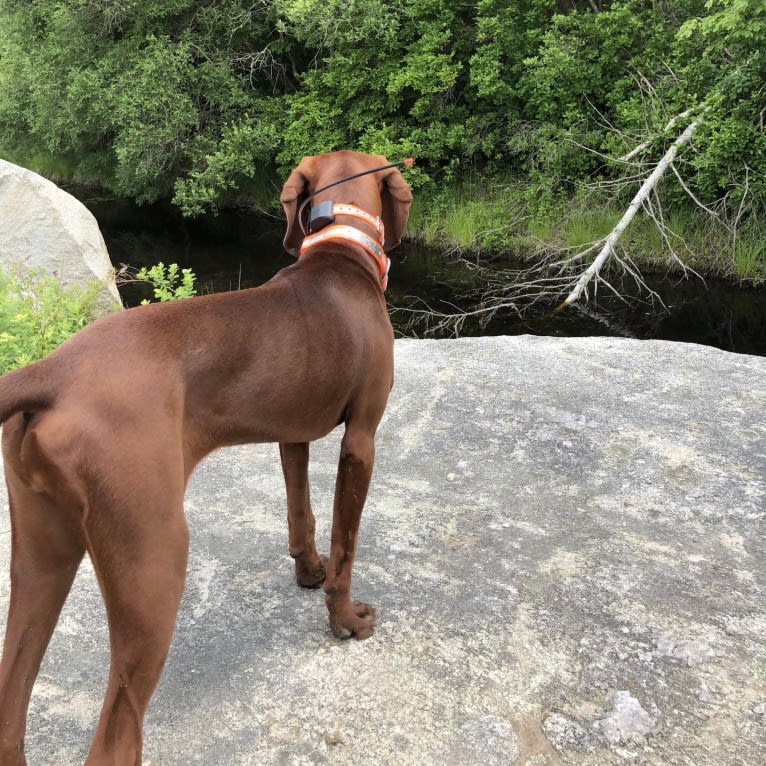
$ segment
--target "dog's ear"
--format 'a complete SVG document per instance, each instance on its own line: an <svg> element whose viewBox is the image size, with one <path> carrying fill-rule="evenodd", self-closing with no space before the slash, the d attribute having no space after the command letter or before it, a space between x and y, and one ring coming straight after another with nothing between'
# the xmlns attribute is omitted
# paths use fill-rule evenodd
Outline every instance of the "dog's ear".
<svg viewBox="0 0 766 766"><path fill-rule="evenodd" d="M385 227L385 239L384 246L385 250L390 250L399 244L405 229L412 200L412 196L409 186L398 169L393 168L383 177L383 186L381 194L382 210L382 216Z"/></svg>
<svg viewBox="0 0 766 766"><path fill-rule="evenodd" d="M283 187L280 197L286 216L286 232L283 242L285 249L292 255L297 258L299 254L299 249L304 236L297 218L299 208L308 194L309 176L309 168L312 158L304 157L296 169L292 172Z"/></svg>

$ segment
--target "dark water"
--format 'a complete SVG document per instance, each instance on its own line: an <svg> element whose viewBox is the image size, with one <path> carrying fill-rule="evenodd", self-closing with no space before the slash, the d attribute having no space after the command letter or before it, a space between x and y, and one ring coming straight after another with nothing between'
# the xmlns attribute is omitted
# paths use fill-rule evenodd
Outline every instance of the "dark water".
<svg viewBox="0 0 766 766"><path fill-rule="evenodd" d="M495 317L486 327L467 323L459 330L461 335L531 334L561 336L603 335L661 339L699 343L741 353L766 355L766 290L744 290L721 282L654 278L647 280L664 303L634 300L627 304L607 296L583 309L569 309L554 316L545 310L521 319L507 313ZM283 221L229 211L197 221L184 220L171 206L157 205L141 208L120 201L85 200L101 227L113 263L134 266L175 263L195 271L199 294L259 285L294 260L282 250ZM411 324L412 316L401 309L422 300L437 311L451 312L455 306L470 308L473 299L461 297L480 286L473 271L464 264L434 251L405 244L393 251L390 284L386 295L392 309L391 316L398 334L426 336L426 327ZM119 288L127 305L135 305L150 293L145 286L124 285Z"/></svg>

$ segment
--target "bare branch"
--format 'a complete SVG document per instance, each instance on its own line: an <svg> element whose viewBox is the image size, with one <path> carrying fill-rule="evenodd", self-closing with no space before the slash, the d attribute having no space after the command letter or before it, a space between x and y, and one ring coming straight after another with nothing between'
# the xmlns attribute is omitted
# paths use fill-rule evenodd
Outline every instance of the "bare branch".
<svg viewBox="0 0 766 766"><path fill-rule="evenodd" d="M617 241L650 194L656 184L673 161L680 147L689 142L695 130L700 123L700 117L691 122L684 132L676 139L636 194L619 222L608 236L604 245L597 257L580 277L575 286L558 309L571 304L578 300L593 277L597 275L612 252Z"/></svg>
<svg viewBox="0 0 766 766"><path fill-rule="evenodd" d="M747 164L745 164L745 174L744 189L736 217L732 227L732 251L736 253L736 241L739 221L740 221L744 207L744 202L748 192L749 184L749 168Z"/></svg>
<svg viewBox="0 0 766 766"><path fill-rule="evenodd" d="M651 141L644 141L626 154L615 159L621 162L628 162L635 156L645 149L650 145ZM689 116L691 110L686 110L671 119L664 128L662 132L664 133L672 129L676 122Z"/></svg>
<svg viewBox="0 0 766 766"><path fill-rule="evenodd" d="M719 218L718 212L707 206L698 199L684 181L674 164L672 165L672 169L682 187L692 201L703 210L715 218Z"/></svg>

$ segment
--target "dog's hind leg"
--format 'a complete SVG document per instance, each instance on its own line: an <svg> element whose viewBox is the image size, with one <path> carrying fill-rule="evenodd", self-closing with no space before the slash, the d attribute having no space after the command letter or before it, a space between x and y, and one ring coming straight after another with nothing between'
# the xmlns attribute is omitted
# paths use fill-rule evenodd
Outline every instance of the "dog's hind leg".
<svg viewBox="0 0 766 766"><path fill-rule="evenodd" d="M45 495L30 488L6 462L6 481L8 488L12 531L11 554L11 591L2 661L0 665L0 763L4 766L22 766L26 763L23 748L27 711L32 690L43 656L84 553L85 548L76 519Z"/></svg>
<svg viewBox="0 0 766 766"><path fill-rule="evenodd" d="M320 586L325 578L327 559L317 553L315 541L315 519L311 507L308 477L309 443L288 444L280 443L280 453L287 494L288 540L290 554L295 560L295 572L298 583L303 587L316 588Z"/></svg>
<svg viewBox="0 0 766 766"><path fill-rule="evenodd" d="M110 474L96 494L97 500L85 524L89 550L105 601L110 635L111 662L107 689L97 729L85 766L139 766L141 762L144 714L162 671L170 644L184 585L188 552L188 530L183 512L183 470L174 470L159 454L152 457L138 440L133 451L125 456L124 473Z"/></svg>

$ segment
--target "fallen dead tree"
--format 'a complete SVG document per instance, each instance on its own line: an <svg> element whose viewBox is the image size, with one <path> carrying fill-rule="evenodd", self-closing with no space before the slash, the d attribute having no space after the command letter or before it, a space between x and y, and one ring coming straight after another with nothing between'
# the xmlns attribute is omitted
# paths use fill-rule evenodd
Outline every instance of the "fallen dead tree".
<svg viewBox="0 0 766 766"><path fill-rule="evenodd" d="M620 220L607 237L598 255L581 275L572 289L557 309L558 310L577 301L585 292L590 281L597 276L608 259L614 252L615 245L619 238L626 229L637 212L646 202L658 182L675 158L680 147L689 142L700 121L699 118L692 121L684 131L678 136L631 201L627 209Z"/></svg>
<svg viewBox="0 0 766 766"><path fill-rule="evenodd" d="M702 121L703 112L696 116L677 137L646 177L644 172L632 177L633 182L644 180L622 216L607 237L578 250L560 251L543 255L539 262L527 268L482 274L486 282L481 291L465 298L474 298L474 306L467 310L455 306L444 311L437 310L422 301L417 300L407 308L396 307L395 311L410 314L410 329L416 332L420 326L427 334L449 332L458 335L466 322L476 320L481 325L488 323L497 312L511 312L520 316L541 303L555 307L555 312L588 297L588 287L602 285L616 295L622 297L618 289L602 276L601 271L610 259L616 260L622 271L634 279L644 291L658 298L644 281L639 271L626 252L618 253L617 243L639 210L645 209L654 221L682 272L691 271L676 254L670 242L658 200L650 201L658 183L675 159L680 148L687 144ZM635 156L646 150L651 144L647 140L616 160L620 163L632 163ZM690 115L686 110L672 119L666 127L666 131ZM696 203L710 212L687 190ZM673 168L682 185L686 188L677 171ZM588 264L588 258L594 254L593 260Z"/></svg>

